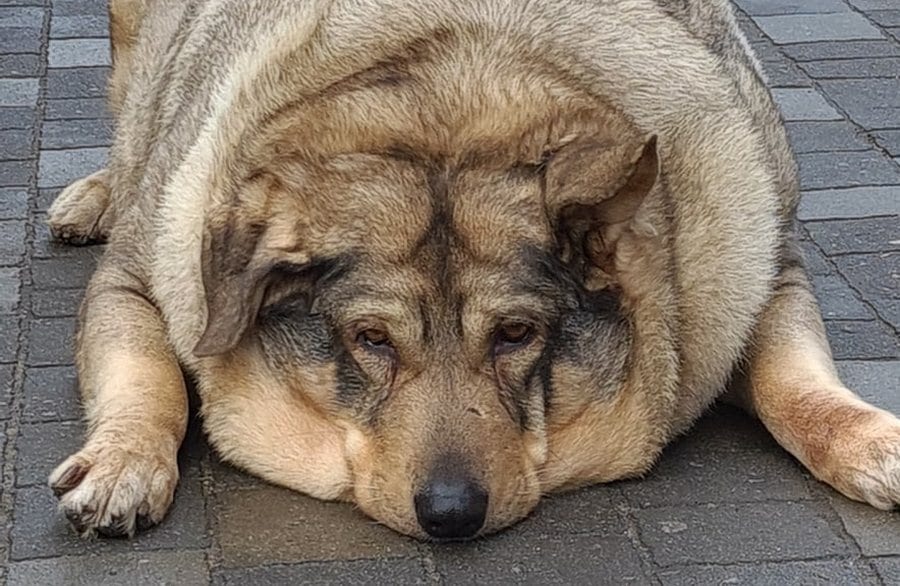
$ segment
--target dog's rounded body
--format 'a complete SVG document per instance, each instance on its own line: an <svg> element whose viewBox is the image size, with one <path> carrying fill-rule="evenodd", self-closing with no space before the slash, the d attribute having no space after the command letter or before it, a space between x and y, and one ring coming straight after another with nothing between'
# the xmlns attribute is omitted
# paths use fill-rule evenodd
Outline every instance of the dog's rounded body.
<svg viewBox="0 0 900 586"><path fill-rule="evenodd" d="M422 525L421 487L446 458L462 460L491 497L483 533L523 517L546 491L642 474L674 435L686 429L722 391L737 367L753 362L752 343L760 342L762 318L795 261L792 250L792 216L798 195L796 172L784 131L759 69L724 0L702 2L565 0L560 2L271 0L206 2L156 1L112 2L116 66L110 88L119 125L107 172L108 194L78 195L102 212L111 243L100 270L126 273L162 318L158 355L164 347L197 379L209 440L225 458L276 483L319 497L355 500L368 514L406 533L438 535ZM485 368L470 340L488 312L491 296L515 299L507 267L533 267L531 255L579 282L545 298L575 298L534 334L543 346L529 359L519 323L506 324ZM372 288L365 315L379 299L414 297L425 317L404 321L445 333L408 335L420 345L422 362L403 350L403 334L391 334L390 358L384 358L383 325L344 340L336 325L348 310L317 298L320 280L334 298ZM95 334L86 308L79 361L84 386L101 389L114 374L95 374L85 343ZM359 390L388 371L378 399ZM317 284L295 296L294 273ZM329 290L332 275L363 275ZM125 356L109 370L135 368L134 358ZM53 219L58 230L68 209L62 200ZM312 323L320 302L328 325ZM596 215L598 224L581 230L579 222ZM159 412L182 412L178 401Z"/></svg>

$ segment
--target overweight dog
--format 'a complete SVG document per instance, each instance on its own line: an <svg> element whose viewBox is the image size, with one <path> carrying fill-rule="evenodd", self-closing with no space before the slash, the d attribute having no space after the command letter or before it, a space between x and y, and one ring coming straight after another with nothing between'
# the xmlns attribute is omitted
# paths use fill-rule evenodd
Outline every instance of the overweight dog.
<svg viewBox="0 0 900 586"><path fill-rule="evenodd" d="M75 242L109 239L108 249L91 281L81 312L77 360L89 432L84 447L58 467L49 479L68 518L81 533L127 534L164 518L178 478L176 454L184 435L188 409L183 370L197 382L206 432L221 457L267 480L322 499L345 499L385 525L418 538L459 539L490 533L525 517L546 492L640 475L650 468L666 443L689 426L734 380L734 394L810 472L849 497L888 509L900 500L900 420L859 400L836 377L821 320L794 242L793 215L798 196L797 175L785 134L757 63L724 0L305 0L114 0L110 3L114 65L109 91L118 126L108 168L69 186L50 209L50 224L57 237Z"/></svg>

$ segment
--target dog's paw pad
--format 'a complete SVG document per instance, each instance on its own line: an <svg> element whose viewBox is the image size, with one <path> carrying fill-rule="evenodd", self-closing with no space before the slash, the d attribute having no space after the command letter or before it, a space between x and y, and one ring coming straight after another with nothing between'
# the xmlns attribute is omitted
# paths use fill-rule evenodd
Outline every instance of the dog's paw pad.
<svg viewBox="0 0 900 586"><path fill-rule="evenodd" d="M137 529L146 529L160 522L171 504L178 475L174 457L149 456L108 447L100 449L87 448L63 462L51 475L49 484L59 499L61 510L76 532L86 537L96 534L113 537L132 536Z"/></svg>

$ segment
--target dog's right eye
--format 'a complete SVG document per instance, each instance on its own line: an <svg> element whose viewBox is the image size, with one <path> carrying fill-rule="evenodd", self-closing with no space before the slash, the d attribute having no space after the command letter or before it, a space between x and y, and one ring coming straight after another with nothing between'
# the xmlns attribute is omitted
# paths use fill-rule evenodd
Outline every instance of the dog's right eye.
<svg viewBox="0 0 900 586"><path fill-rule="evenodd" d="M379 350L392 349L393 347L387 333L381 330L372 328L361 331L357 336L357 342L361 345L372 349Z"/></svg>

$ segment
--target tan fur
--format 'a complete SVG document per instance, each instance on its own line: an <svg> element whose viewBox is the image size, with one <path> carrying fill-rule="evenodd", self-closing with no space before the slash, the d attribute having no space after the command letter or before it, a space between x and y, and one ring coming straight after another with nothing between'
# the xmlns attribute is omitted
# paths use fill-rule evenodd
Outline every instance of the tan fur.
<svg viewBox="0 0 900 586"><path fill-rule="evenodd" d="M786 254L798 192L796 170L778 114L726 0L497 1L259 0L117 0L110 4L115 63L109 92L118 127L108 169L70 186L49 212L54 233L70 239L110 238L109 251L91 284L83 311L77 359L91 432L83 450L62 464L51 478L67 514L82 531L132 532L139 516L158 523L171 499L175 449L183 438L186 404L179 363L198 381L205 427L220 455L257 475L316 497L351 500L375 519L422 538L412 501L431 472L452 453L491 496L482 534L526 516L543 492L644 473L670 438L684 430L717 398L737 365L746 361L751 378L749 401L781 443L822 478L849 496L884 507L898 501L898 420L857 400L835 377L818 313L800 266ZM539 321L562 297L529 290L541 276L533 261L551 257L577 280L582 296L616 301L588 317L601 333L585 341L576 330L555 331ZM328 318L328 340L291 315L316 276L303 276L322 259L340 259L355 281L301 314ZM538 322L526 344L509 353L496 350L498 335L508 320ZM366 347L366 332L391 340L389 355ZM533 393L537 384L553 387L545 398ZM546 380L533 376L542 359Z"/></svg>

